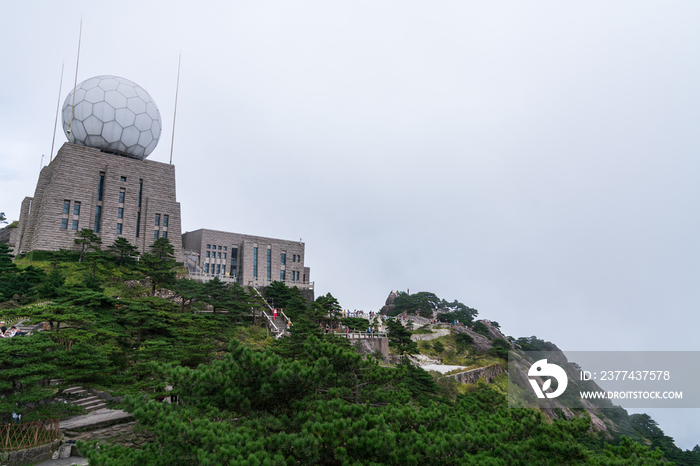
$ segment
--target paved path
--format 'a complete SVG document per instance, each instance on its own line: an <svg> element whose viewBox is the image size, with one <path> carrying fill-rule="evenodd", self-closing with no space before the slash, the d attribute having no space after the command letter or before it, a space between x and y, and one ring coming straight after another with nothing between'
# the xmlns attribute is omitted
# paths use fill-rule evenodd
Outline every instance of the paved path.
<svg viewBox="0 0 700 466"><path fill-rule="evenodd" d="M81 416L77 416L61 421L60 426L61 431L79 429L108 422L112 423L113 421L128 422L132 416L131 414L121 410L115 410L106 408L102 408Z"/></svg>
<svg viewBox="0 0 700 466"><path fill-rule="evenodd" d="M34 466L66 466L77 465L81 466L88 465L88 461L86 458L78 457L71 457L63 459L50 460L40 463L38 463Z"/></svg>
<svg viewBox="0 0 700 466"><path fill-rule="evenodd" d="M443 374L453 370L466 368L468 366L446 365L429 364L420 366L420 367L427 371L432 370L437 371Z"/></svg>
<svg viewBox="0 0 700 466"><path fill-rule="evenodd" d="M437 329L431 334L415 334L411 335L411 340L416 341L428 341L439 338L439 337L447 335L450 333L450 329Z"/></svg>

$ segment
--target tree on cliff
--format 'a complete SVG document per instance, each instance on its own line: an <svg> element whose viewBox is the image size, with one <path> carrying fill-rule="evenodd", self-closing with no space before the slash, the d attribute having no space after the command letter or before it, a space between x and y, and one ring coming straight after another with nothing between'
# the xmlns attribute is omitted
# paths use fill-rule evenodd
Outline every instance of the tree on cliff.
<svg viewBox="0 0 700 466"><path fill-rule="evenodd" d="M101 249L102 241L92 229L88 228L83 228L76 234L76 238L74 239L74 243L80 247L80 251L79 262L82 262L85 252L90 250L97 251Z"/></svg>

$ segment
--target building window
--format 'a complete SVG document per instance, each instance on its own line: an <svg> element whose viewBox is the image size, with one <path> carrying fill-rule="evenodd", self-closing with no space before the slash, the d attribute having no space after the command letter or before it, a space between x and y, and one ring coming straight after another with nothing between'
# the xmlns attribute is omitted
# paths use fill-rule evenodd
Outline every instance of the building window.
<svg viewBox="0 0 700 466"><path fill-rule="evenodd" d="M226 251L227 249L226 245L225 247L224 245L223 250Z"/></svg>
<svg viewBox="0 0 700 466"><path fill-rule="evenodd" d="M68 214L70 211L70 201L66 200L65 199L63 206L63 214Z"/></svg>
<svg viewBox="0 0 700 466"><path fill-rule="evenodd" d="M136 229L136 237L138 238L140 235L139 230L140 232L140 223L141 211L137 212Z"/></svg>
<svg viewBox="0 0 700 466"><path fill-rule="evenodd" d="M142 195L143 181L141 178L139 181L138 200L138 207L141 207L142 201Z"/></svg>
<svg viewBox="0 0 700 466"><path fill-rule="evenodd" d="M119 203L123 204L125 199L125 191L122 189L119 193Z"/></svg>
<svg viewBox="0 0 700 466"><path fill-rule="evenodd" d="M160 225L160 214L155 214L155 225L158 226Z"/></svg>
<svg viewBox="0 0 700 466"><path fill-rule="evenodd" d="M122 234L122 223L117 223L116 232L118 234Z"/></svg>
<svg viewBox="0 0 700 466"><path fill-rule="evenodd" d="M218 258L221 259L221 252L218 252Z"/></svg>
<svg viewBox="0 0 700 466"><path fill-rule="evenodd" d="M220 264L217 264L216 269L216 274L219 275L221 271L220 268Z"/></svg>
<svg viewBox="0 0 700 466"><path fill-rule="evenodd" d="M206 251L206 257L209 258L210 256L210 251Z"/></svg>
<svg viewBox="0 0 700 466"><path fill-rule="evenodd" d="M121 219L123 218L123 210L125 209L121 208L118 208L118 218Z"/></svg>
<svg viewBox="0 0 700 466"><path fill-rule="evenodd" d="M165 231L162 231L162 238L167 238L167 230L163 230Z"/></svg>
<svg viewBox="0 0 700 466"><path fill-rule="evenodd" d="M286 265L286 253L281 253L281 257L280 255L281 261L281 265Z"/></svg>
<svg viewBox="0 0 700 466"><path fill-rule="evenodd" d="M222 246L218 246L218 250L221 250L222 248Z"/></svg>
<svg viewBox="0 0 700 466"><path fill-rule="evenodd" d="M73 220L72 221L72 230L78 230L79 220L75 219Z"/></svg>
<svg viewBox="0 0 700 466"><path fill-rule="evenodd" d="M227 254L224 252L223 255L223 259L226 259Z"/></svg>
<svg viewBox="0 0 700 466"><path fill-rule="evenodd" d="M271 281L271 249L267 249L267 259L266 263L267 269L267 281Z"/></svg>
<svg viewBox="0 0 700 466"><path fill-rule="evenodd" d="M209 244L207 244L207 249L211 249L211 245Z"/></svg>
<svg viewBox="0 0 700 466"><path fill-rule="evenodd" d="M168 215L164 215L163 218L163 226L166 227L168 226L169 221L169 217Z"/></svg>
<svg viewBox="0 0 700 466"><path fill-rule="evenodd" d="M225 275L226 275L226 265L222 265L221 270L222 270L222 274Z"/></svg>
<svg viewBox="0 0 700 466"><path fill-rule="evenodd" d="M101 214L102 207L100 206L96 206L95 215L94 231L95 233L99 233L100 232Z"/></svg>
<svg viewBox="0 0 700 466"><path fill-rule="evenodd" d="M68 220L67 218L63 218L62 220L61 218L61 229L67 229L68 224Z"/></svg>
<svg viewBox="0 0 700 466"><path fill-rule="evenodd" d="M254 278L258 278L258 248L254 246L253 251L253 274Z"/></svg>
<svg viewBox="0 0 700 466"><path fill-rule="evenodd" d="M105 178L105 174L104 172L100 172L98 186L98 201L102 201L103 200L104 182Z"/></svg>
<svg viewBox="0 0 700 466"><path fill-rule="evenodd" d="M283 270L280 270L280 281L284 281L285 279L285 272L287 271Z"/></svg>
<svg viewBox="0 0 700 466"><path fill-rule="evenodd" d="M120 179L121 182L126 182L127 180L127 178L125 176L121 176Z"/></svg>
<svg viewBox="0 0 700 466"><path fill-rule="evenodd" d="M296 278L298 282L299 280L299 276L300 272L298 270L296 273Z"/></svg>
<svg viewBox="0 0 700 466"><path fill-rule="evenodd" d="M209 273L209 265L207 262L205 265L205 273Z"/></svg>
<svg viewBox="0 0 700 466"><path fill-rule="evenodd" d="M159 230L154 230L154 239L158 239L159 235Z"/></svg>
<svg viewBox="0 0 700 466"><path fill-rule="evenodd" d="M74 205L73 214L75 215L79 215L80 213L80 206L81 206L80 202L75 202Z"/></svg>

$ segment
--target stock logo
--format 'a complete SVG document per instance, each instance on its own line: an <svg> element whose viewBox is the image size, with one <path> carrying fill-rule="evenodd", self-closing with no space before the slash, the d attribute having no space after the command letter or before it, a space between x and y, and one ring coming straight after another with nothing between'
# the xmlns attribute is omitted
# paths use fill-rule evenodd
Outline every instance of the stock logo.
<svg viewBox="0 0 700 466"><path fill-rule="evenodd" d="M528 371L528 377L552 377L544 381L541 388L537 381L530 378L529 381L534 391L538 398L555 398L561 395L566 389L568 382L568 378L564 370L559 365L547 363L547 359L542 359L535 362ZM551 393L544 393L551 387L552 378L556 379L558 385L556 390Z"/></svg>

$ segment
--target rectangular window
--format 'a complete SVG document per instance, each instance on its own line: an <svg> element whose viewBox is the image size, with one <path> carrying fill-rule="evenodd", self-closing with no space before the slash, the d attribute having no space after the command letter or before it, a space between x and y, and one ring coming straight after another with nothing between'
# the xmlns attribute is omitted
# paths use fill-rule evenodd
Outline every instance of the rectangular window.
<svg viewBox="0 0 700 466"><path fill-rule="evenodd" d="M72 230L78 230L79 220L75 219L72 222Z"/></svg>
<svg viewBox="0 0 700 466"><path fill-rule="evenodd" d="M122 223L117 223L116 232L118 234L122 234Z"/></svg>
<svg viewBox="0 0 700 466"><path fill-rule="evenodd" d="M231 262L230 274L235 277L237 270L237 261L238 249L234 247L232 247L231 253L231 257L230 264Z"/></svg>
<svg viewBox="0 0 700 466"><path fill-rule="evenodd" d="M298 282L299 280L299 276L300 272L298 270L296 273L296 278Z"/></svg>
<svg viewBox="0 0 700 466"><path fill-rule="evenodd" d="M280 281L284 281L285 279L285 272L286 272L285 270L281 270L280 273Z"/></svg>
<svg viewBox="0 0 700 466"><path fill-rule="evenodd" d="M227 249L226 245L225 247L224 245L223 250L226 251Z"/></svg>
<svg viewBox="0 0 700 466"><path fill-rule="evenodd" d="M159 230L154 230L154 239L158 239L159 237Z"/></svg>
<svg viewBox="0 0 700 466"><path fill-rule="evenodd" d="M206 257L209 258L210 256L210 251L206 251Z"/></svg>
<svg viewBox="0 0 700 466"><path fill-rule="evenodd" d="M61 218L61 229L67 229L68 224L68 220L67 218L63 218L62 220Z"/></svg>
<svg viewBox="0 0 700 466"><path fill-rule="evenodd" d="M222 265L221 270L222 270L222 274L225 275L226 273L226 265Z"/></svg>
<svg viewBox="0 0 700 466"><path fill-rule="evenodd" d="M118 218L121 219L123 218L123 210L125 209L121 208L118 208Z"/></svg>
<svg viewBox="0 0 700 466"><path fill-rule="evenodd" d="M98 233L100 232L101 214L102 207L100 206L96 206L95 213L94 233Z"/></svg>
<svg viewBox="0 0 700 466"><path fill-rule="evenodd" d="M70 202L69 200L65 200L63 206L63 214L68 214L70 211Z"/></svg>
<svg viewBox="0 0 700 466"><path fill-rule="evenodd" d="M124 203L125 199L125 192L122 188L119 193L119 203L122 204Z"/></svg>
<svg viewBox="0 0 700 466"><path fill-rule="evenodd" d="M211 245L209 244L207 244L207 249L211 249Z"/></svg>
<svg viewBox="0 0 700 466"><path fill-rule="evenodd" d="M155 225L158 226L160 225L160 214L155 214Z"/></svg>
<svg viewBox="0 0 700 466"><path fill-rule="evenodd" d="M221 271L220 268L220 264L217 264L216 268L217 270L216 269L216 274L219 275Z"/></svg>
<svg viewBox="0 0 700 466"><path fill-rule="evenodd" d="M126 182L127 180L125 176L121 176L120 179L121 182Z"/></svg>
<svg viewBox="0 0 700 466"><path fill-rule="evenodd" d="M138 238L140 235L139 230L140 232L140 223L141 211L137 212L136 229L136 237Z"/></svg>
<svg viewBox="0 0 700 466"><path fill-rule="evenodd" d="M281 253L281 265L286 265L286 253Z"/></svg>
<svg viewBox="0 0 700 466"><path fill-rule="evenodd" d="M205 265L205 273L209 273L209 265L207 262Z"/></svg>
<svg viewBox="0 0 700 466"><path fill-rule="evenodd" d="M167 231L162 231L162 238L167 238Z"/></svg>
<svg viewBox="0 0 700 466"><path fill-rule="evenodd" d="M225 253L223 253L223 259L226 259L227 254Z"/></svg>
<svg viewBox="0 0 700 466"><path fill-rule="evenodd" d="M221 259L221 252L218 252L218 258Z"/></svg>
<svg viewBox="0 0 700 466"><path fill-rule="evenodd" d="M221 250L222 248L222 246L218 246L218 250Z"/></svg>
<svg viewBox="0 0 700 466"><path fill-rule="evenodd" d="M253 251L253 274L254 278L258 278L258 248L254 246Z"/></svg>
<svg viewBox="0 0 700 466"><path fill-rule="evenodd" d="M271 249L267 249L267 258L266 262L267 270L267 281L271 281Z"/></svg>
<svg viewBox="0 0 700 466"><path fill-rule="evenodd" d="M105 174L104 172L100 172L98 186L98 201L102 201L103 200L104 182L105 178Z"/></svg>
<svg viewBox="0 0 700 466"><path fill-rule="evenodd" d="M166 227L168 226L169 221L169 217L168 215L164 215L163 218L163 226Z"/></svg>
<svg viewBox="0 0 700 466"><path fill-rule="evenodd" d="M80 202L75 202L74 205L73 214L75 215L79 215L80 213L80 206L81 206Z"/></svg>
<svg viewBox="0 0 700 466"><path fill-rule="evenodd" d="M139 181L138 200L138 207L141 207L142 201L142 197L143 181L141 178Z"/></svg>

